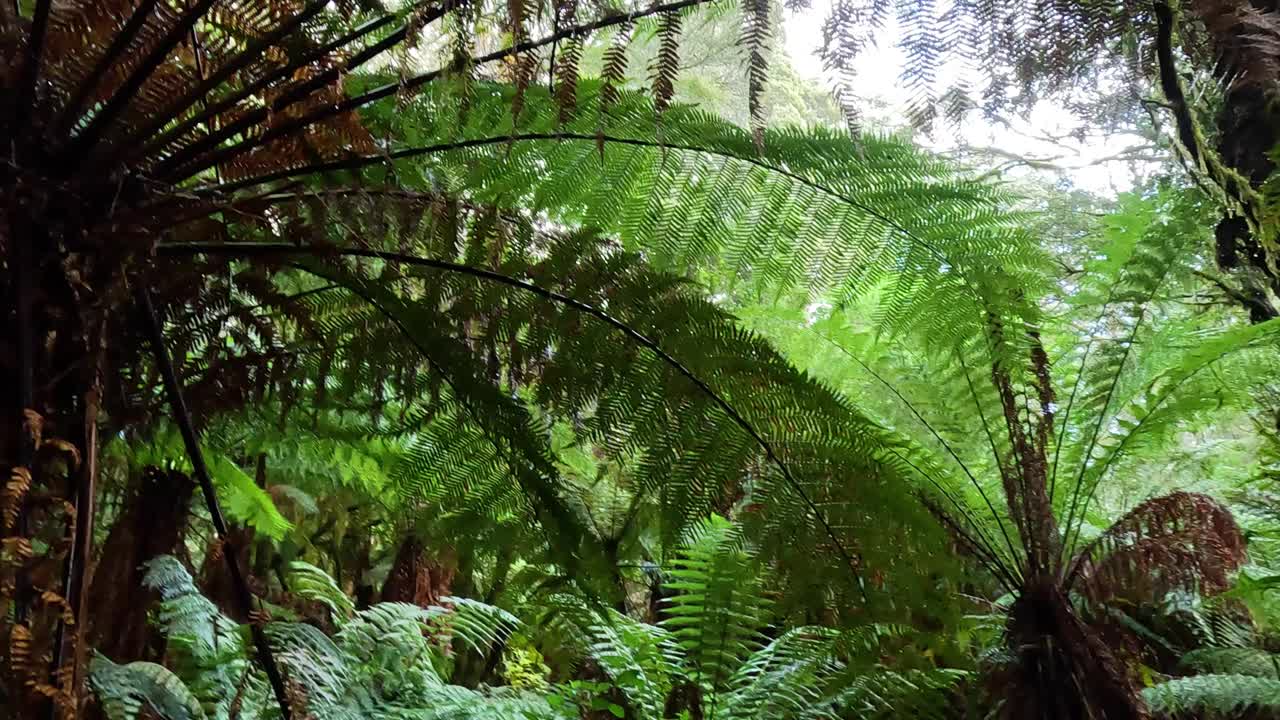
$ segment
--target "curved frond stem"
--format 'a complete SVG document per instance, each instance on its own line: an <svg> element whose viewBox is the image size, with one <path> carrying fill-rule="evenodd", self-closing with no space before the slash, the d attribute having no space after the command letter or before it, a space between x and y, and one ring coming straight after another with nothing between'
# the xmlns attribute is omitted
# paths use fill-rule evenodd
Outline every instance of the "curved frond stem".
<svg viewBox="0 0 1280 720"><path fill-rule="evenodd" d="M1097 478L1091 487L1081 506L1080 516L1082 521L1085 511L1095 495L1103 477L1117 458L1122 456L1131 439L1137 435L1156 411L1170 399L1180 387L1197 374L1227 355L1236 350L1236 348L1229 348L1222 353L1207 359L1172 385L1166 388L1162 395L1149 412L1145 413L1131 429L1126 433L1114 451L1110 453L1098 472ZM1082 554L1076 559L1068 576L1067 588L1070 588L1071 580L1080 570ZM1078 529L1071 545L1071 550L1065 554L1069 559L1074 553L1074 545L1079 542L1080 533Z"/></svg>
<svg viewBox="0 0 1280 720"><path fill-rule="evenodd" d="M125 109L152 74L202 17L210 10L217 0L201 0L182 15L130 75L122 85L93 117L87 126L70 141L61 156L63 160L84 157L97 143L106 131Z"/></svg>
<svg viewBox="0 0 1280 720"><path fill-rule="evenodd" d="M250 315L254 311L270 304L262 302L253 305L238 307L223 313L193 328L194 331L210 329L233 317ZM282 300L297 300L344 287L339 284L331 284L294 293L278 298ZM270 317L272 314L264 314L255 317Z"/></svg>
<svg viewBox="0 0 1280 720"><path fill-rule="evenodd" d="M281 243L166 243L157 246L157 251L166 254L208 254L241 256L264 255L302 255L308 257L341 256L379 259L462 274L522 290L589 315L609 325L633 342L647 349L682 376L717 406L763 450L770 463L777 467L788 485L798 494L809 512L820 525L861 585L861 577L857 565L820 509L767 439L723 397L685 365L665 351L657 342L597 307L533 283L486 269L408 254L356 248L312 248Z"/></svg>
<svg viewBox="0 0 1280 720"><path fill-rule="evenodd" d="M392 96L398 93L421 87L456 69L455 65L406 78L402 81L387 84L329 107L320 108L269 130L260 137L218 150L189 166L182 167L178 162L165 167L173 171L167 179L177 183L213 165L225 162L259 145L302 130L316 123ZM638 19L662 13L670 13L708 3L713 0L679 0L678 2L656 5L629 13L615 15L589 23L574 25L539 39L528 41L475 58L471 62L476 65L486 64L561 41L567 38L584 35L600 29L633 22ZM222 135L214 144L201 143L200 152L210 149L230 135ZM516 136L507 135L500 140L505 142L520 139ZM182 162L195 159L196 153L183 158Z"/></svg>
<svg viewBox="0 0 1280 720"><path fill-rule="evenodd" d="M994 440L994 435L989 422L980 402L975 385L971 376L969 367L962 351L957 347L956 355L964 373L967 386L975 407L983 426L984 433L1000 474L1008 472Z"/></svg>
<svg viewBox="0 0 1280 720"><path fill-rule="evenodd" d="M1125 348L1106 392L1102 407L1083 451L1079 470L1072 489L1072 497L1066 522L1064 524L1064 536L1061 551L1066 553L1076 517L1077 505L1087 470L1103 425L1107 417L1110 404L1134 344L1137 335L1146 317L1148 307L1147 303L1143 303L1131 330L1125 338ZM1152 296L1168 275L1169 269L1167 264L1161 275L1153 285ZM1083 507L1079 519L1083 524ZM1097 485L1089 491L1090 498ZM1079 529L1076 529L1076 537L1079 538ZM1065 554L1060 560L1066 560ZM1081 374L1085 371L1082 365Z"/></svg>
<svg viewBox="0 0 1280 720"><path fill-rule="evenodd" d="M789 179L848 204L876 219L926 250L938 260L954 267L959 266L943 252L925 241L907 227L871 205L795 172L753 156L743 156L690 144L666 143L657 141L615 136L566 132L562 133L519 133L451 142L403 149L377 155L362 156L332 161L281 171L230 183L199 188L195 193L202 195L236 191L263 184L321 173L355 169L396 160L466 149L522 142L555 141L600 142L659 150L677 150L742 161ZM966 277L963 282L978 296L976 289Z"/></svg>
<svg viewBox="0 0 1280 720"><path fill-rule="evenodd" d="M1062 415L1049 476L1049 496L1052 501L1056 485L1057 471L1061 450L1063 446L1073 406L1079 390L1082 385L1089 357L1096 341L1096 335L1091 332L1082 355L1079 369ZM1094 322L1095 326L1105 318L1113 297L1109 296L1103 304L1098 317Z"/></svg>
<svg viewBox="0 0 1280 720"><path fill-rule="evenodd" d="M833 339L819 332L811 330L810 331L840 351L855 362L895 396L911 413L917 420L940 444L961 469L976 490L996 522L1012 557L1018 556L1006 528L989 496L968 466L962 459L952 445L946 441L936 429L897 388L855 354Z"/></svg>
<svg viewBox="0 0 1280 720"><path fill-rule="evenodd" d="M482 415L458 388L457 383L445 368L421 342L405 323L369 293L360 288L348 284L339 286L359 297L395 326L402 336L410 342L453 393L454 397L468 415L478 426L483 427ZM484 436L500 456L505 454L510 466L515 465L511 460L514 456L513 443L509 444L505 453L503 447L491 433L485 432ZM301 263L290 263L290 266L318 277L334 280ZM523 492L527 492L522 483L517 483Z"/></svg>
<svg viewBox="0 0 1280 720"><path fill-rule="evenodd" d="M110 45L90 71L83 78L62 111L60 118L55 125L60 135L70 133L79 117L82 108L87 98L97 86L105 73L120 57L133 41L137 33L146 23L159 0L143 0L133 11L123 27L114 37Z"/></svg>
<svg viewBox="0 0 1280 720"><path fill-rule="evenodd" d="M1008 468L1001 457L991 427L981 403L967 363L961 350L957 348L956 354L964 373L967 386L980 420L997 468L1003 478L1007 473L1015 471L1016 468ZM1001 532L1005 537L1013 557L1018 557L1018 553L1014 547L1003 523L988 499L988 507L999 524ZM984 493L984 500L987 499Z"/></svg>
<svg viewBox="0 0 1280 720"><path fill-rule="evenodd" d="M35 7L24 60L22 79L19 93L14 109L14 120L13 131L15 135L22 130L26 120L26 114L32 105L35 92L51 8L51 0L37 0Z"/></svg>
<svg viewBox="0 0 1280 720"><path fill-rule="evenodd" d="M946 525L979 556L980 560L985 556L984 564L1009 592L1013 592L1022 585L1017 576L1016 568L1010 568L1000 558L994 546L968 508L955 497L938 479L892 447L889 452L912 469L927 481L948 501L952 504L973 530L972 534L964 529L961 523L921 494L920 499L926 508L938 515L940 520Z"/></svg>
<svg viewBox="0 0 1280 720"><path fill-rule="evenodd" d="M253 599L238 562L233 541L222 513L217 495L183 396L181 386L165 343L163 333L149 290L144 286L138 285L135 291L138 308L143 316L154 356L172 411L195 475L201 487L212 524L225 549L224 555L241 614L247 616L253 611ZM250 627L259 662L267 675L284 720L291 720L292 714L282 677L261 624L251 622Z"/></svg>

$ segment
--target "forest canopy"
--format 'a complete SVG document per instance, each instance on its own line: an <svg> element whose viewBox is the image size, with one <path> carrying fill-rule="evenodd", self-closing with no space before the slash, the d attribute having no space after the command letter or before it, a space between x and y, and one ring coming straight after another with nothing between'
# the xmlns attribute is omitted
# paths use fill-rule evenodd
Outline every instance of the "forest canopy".
<svg viewBox="0 0 1280 720"><path fill-rule="evenodd" d="M16 720L649 719L1041 718L1048 720L1275 717L1280 714L1280 385L1280 216L1275 173L1280 137L1280 7L1272 0L792 1L363 0L22 0L0 2L0 313L0 668L0 711ZM894 72L895 100L870 96ZM1036 125L1048 111L1071 125ZM1085 166L1111 182L1082 182Z"/></svg>

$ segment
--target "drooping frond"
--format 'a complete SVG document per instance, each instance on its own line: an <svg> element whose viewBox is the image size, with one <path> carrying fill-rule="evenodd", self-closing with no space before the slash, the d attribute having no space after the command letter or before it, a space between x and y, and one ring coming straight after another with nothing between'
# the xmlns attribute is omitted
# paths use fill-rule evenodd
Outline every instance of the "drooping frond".
<svg viewBox="0 0 1280 720"><path fill-rule="evenodd" d="M354 604L328 574L319 568L303 561L293 561L288 564L285 571L285 579L288 591L303 599L321 603L329 609L335 622L340 625L355 612Z"/></svg>
<svg viewBox="0 0 1280 720"><path fill-rule="evenodd" d="M672 632L659 626L645 624L614 610L594 608L575 597L552 598L548 605L553 611L549 616L548 627L554 631L564 633L584 656L594 661L619 689L627 704L639 719L654 720L663 717L665 702L674 685L685 679L685 657Z"/></svg>
<svg viewBox="0 0 1280 720"><path fill-rule="evenodd" d="M89 678L108 720L134 720L155 715L166 720L204 720L206 714L199 700L195 697L178 676L161 665L140 661L119 665L101 655L95 654L89 665Z"/></svg>
<svg viewBox="0 0 1280 720"><path fill-rule="evenodd" d="M892 716L900 712L907 712L911 717L944 718L952 711L953 694L957 687L969 674L963 670L940 668L928 670L887 670L858 675L829 703L832 707L849 709L865 717Z"/></svg>
<svg viewBox="0 0 1280 720"><path fill-rule="evenodd" d="M714 267L727 283L760 294L800 286L846 302L885 282L884 322L892 329L919 328L941 340L980 335L975 307L994 294L987 272L995 270L1036 286L1042 259L1005 205L1007 190L961 179L953 165L889 138L850 137L822 129L777 129L764 132L764 152L758 152L750 134L694 107L674 106L662 114L660 138L652 104L641 94L621 93L605 120L585 119L563 125L545 92L530 89L521 123L513 129L505 112L509 91L492 86L478 90L476 110L461 137L431 121L441 100L423 95L414 128L424 145L391 153L450 187L509 205L538 207L563 222L619 233L626 247L641 250L660 268ZM578 89L579 105L602 91L592 82ZM393 129L401 119L371 115L370 121ZM603 142L603 160L595 143Z"/></svg>
<svg viewBox="0 0 1280 720"><path fill-rule="evenodd" d="M1280 655L1257 647L1203 647L1188 652L1180 659L1180 665L1198 674L1247 675L1280 680Z"/></svg>
<svg viewBox="0 0 1280 720"><path fill-rule="evenodd" d="M542 514L565 506L544 435L523 403L532 401L558 417L580 420L581 436L632 468L635 488L659 500L663 540L670 545L692 522L735 501L749 477L751 492L771 509L764 530L779 541L769 548L785 549L800 527L833 552L793 560L790 567L816 562L840 562L844 579L859 565L847 551L849 540L866 521L851 499L861 493L899 495L910 490L884 481L869 485L834 480L874 471L884 478L897 469L875 462L885 432L818 383L798 373L759 338L739 328L686 281L645 268L638 255L627 253L586 232L559 237L529 232L521 223L481 212L465 248L442 246L443 257L481 258L498 250L501 273L426 257L420 264L409 255L385 256L402 267L399 281L431 294L432 304L408 302L361 272L359 263L341 266L309 260L303 265L373 304L352 317L358 322L333 326L333 336L403 333L442 385L430 412L400 474L409 495L422 491L430 498L476 498L476 510L521 511L534 499ZM496 377L474 362L471 347L479 345L513 365L510 377ZM512 377L538 378L528 394L512 393ZM243 245L245 252L297 253L290 247ZM564 515L541 515L541 522L580 523L566 508ZM187 251L238 253L236 245L208 245ZM566 552L576 534L566 531L552 534ZM903 548L868 544L864 553L901 552ZM835 532L836 517L849 534ZM518 483L502 482L513 471ZM352 251L379 258L378 251Z"/></svg>
<svg viewBox="0 0 1280 720"><path fill-rule="evenodd" d="M839 632L823 627L802 627L789 630L758 649L745 659L729 681L729 690L720 701L724 718L794 718L821 717L827 708L824 695L842 666L833 653L834 640Z"/></svg>
<svg viewBox="0 0 1280 720"><path fill-rule="evenodd" d="M1154 712L1165 717L1225 718L1238 717L1240 713L1254 712L1265 718L1280 710L1280 681L1251 675L1218 675L1211 674L1179 678L1143 690L1143 698Z"/></svg>
<svg viewBox="0 0 1280 720"><path fill-rule="evenodd" d="M1072 565L1070 582L1078 576L1081 590L1094 601L1105 601L1120 597L1134 603L1157 601L1173 590L1182 589L1211 594L1228 589L1231 574L1244 562L1246 545L1244 537L1229 510L1206 495L1177 492L1144 502L1115 523L1085 549Z"/></svg>

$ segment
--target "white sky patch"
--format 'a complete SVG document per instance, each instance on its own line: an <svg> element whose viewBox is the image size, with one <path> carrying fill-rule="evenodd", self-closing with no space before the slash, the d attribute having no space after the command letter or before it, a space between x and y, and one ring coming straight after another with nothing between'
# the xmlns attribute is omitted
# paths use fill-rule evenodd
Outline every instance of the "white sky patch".
<svg viewBox="0 0 1280 720"><path fill-rule="evenodd" d="M1056 103L1041 100L1025 118L1011 117L1008 126L988 120L976 112L971 113L956 133L941 121L933 137L917 136L919 144L942 153L954 152L960 144L975 148L989 148L997 153L1044 161L1046 167L1033 168L1009 163L1006 177L1017 178L1032 173L1061 177L1076 187L1098 194L1111 195L1131 188L1141 177L1155 170L1156 162L1115 159L1119 155L1148 143L1143 137L1128 133L1105 133L1085 127L1083 140L1069 135L1082 127L1081 121ZM902 50L898 46L900 31L891 15L880 34L881 43L868 49L856 60L853 89L855 96L869 101L864 114L869 123L891 128L904 126L909 93L901 78L905 62ZM830 89L839 84L835 75L825 70L818 54L822 40L822 24L830 12L831 0L814 0L811 9L785 13L783 32L786 50L797 72ZM962 67L941 67L937 86L943 90L951 79L967 70ZM996 167L1001 167L1005 158L997 158Z"/></svg>

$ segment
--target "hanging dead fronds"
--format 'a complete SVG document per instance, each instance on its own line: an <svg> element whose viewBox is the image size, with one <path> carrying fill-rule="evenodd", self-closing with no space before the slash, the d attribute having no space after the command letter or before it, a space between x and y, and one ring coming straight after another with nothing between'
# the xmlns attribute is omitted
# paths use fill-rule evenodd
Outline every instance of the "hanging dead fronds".
<svg viewBox="0 0 1280 720"><path fill-rule="evenodd" d="M1099 603L1119 597L1134 603L1154 602L1174 590L1188 590L1206 594L1222 592L1230 586L1231 576L1246 560L1246 541L1231 512L1218 501L1199 493L1177 492L1143 502L1110 527L1078 554L1072 565L1069 586L1076 586L1092 600Z"/></svg>

